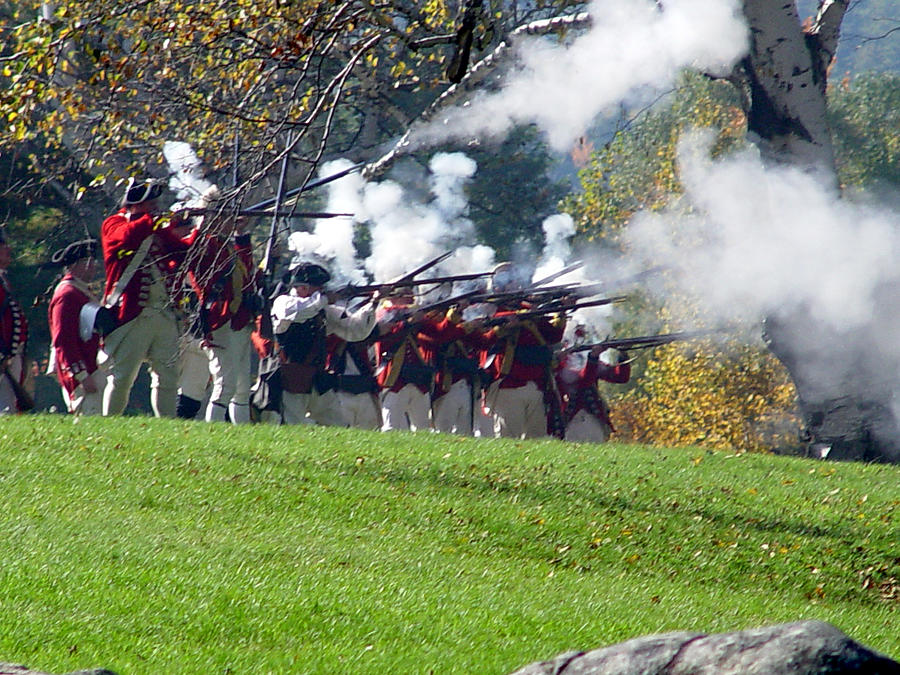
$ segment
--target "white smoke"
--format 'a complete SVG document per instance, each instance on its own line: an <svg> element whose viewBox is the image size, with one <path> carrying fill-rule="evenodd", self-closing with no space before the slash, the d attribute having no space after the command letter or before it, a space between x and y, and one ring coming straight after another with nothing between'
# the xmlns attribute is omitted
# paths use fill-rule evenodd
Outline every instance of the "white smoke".
<svg viewBox="0 0 900 675"><path fill-rule="evenodd" d="M766 167L754 149L714 162L708 156L713 139L711 133L697 132L684 135L679 145L679 170L692 213L685 216L674 210L664 214L639 213L625 233L634 255L669 266L679 286L722 322L757 321L770 314L793 308L805 308L813 317L838 330L862 326L874 317L876 294L885 281L897 278L896 261L900 246L900 218L893 212L842 200L816 176L791 167Z"/></svg>
<svg viewBox="0 0 900 675"><path fill-rule="evenodd" d="M545 37L524 38L517 46L517 70L505 76L497 92L479 95L460 109L447 111L440 122L415 135L436 142L456 137L501 135L519 123L538 123L556 148L566 148L598 115L630 100L643 100L674 83L680 69L689 66L715 72L726 69L745 51L747 36L737 0L668 0L662 12L653 0L594 0L589 7L593 27L564 43ZM329 187L329 211L355 213L354 221L320 220L314 228L317 252L330 253L346 276L356 277L364 270L378 282L393 279L447 250L454 250L454 256L435 270L450 273L481 272L494 263L493 250L475 245L474 224L467 218L464 188L477 169L473 161L461 153L439 153L429 162L431 201L425 203L391 180L368 184L358 176L341 178ZM558 271L571 255L567 242L575 230L570 217L558 214L543 224L547 241L536 277ZM362 265L352 256L353 222L368 224L371 237L371 254ZM333 163L323 168L326 175L348 165ZM533 251L526 255L529 268L536 266Z"/></svg>
<svg viewBox="0 0 900 675"><path fill-rule="evenodd" d="M212 187L213 183L205 178L202 163L189 143L178 141L165 141L163 147L163 153L169 168L169 187L175 194L177 199L186 207L196 206L200 202L200 196Z"/></svg>
<svg viewBox="0 0 900 675"><path fill-rule="evenodd" d="M647 101L673 85L680 70L686 67L723 74L746 52L748 37L737 0L666 0L664 12L651 0L594 0L587 9L592 19L591 29L562 44L553 37L524 37L516 46L515 71L505 77L497 92L477 94L466 106L447 111L437 120L413 133L418 143L457 138L502 136L517 124L535 123L545 131L553 148L566 151L599 114L610 112L624 102Z"/></svg>
<svg viewBox="0 0 900 675"><path fill-rule="evenodd" d="M561 271L569 261L572 252L570 242L571 237L575 236L576 230L574 221L569 214L555 214L545 219L542 224L542 229L545 235L545 242L540 259L534 273L534 280L538 280Z"/></svg>
<svg viewBox="0 0 900 675"><path fill-rule="evenodd" d="M360 262L356 259L354 217L350 215L316 219L311 232L293 232L289 238L289 247L298 259L306 255L324 260L331 272L336 285L351 283L364 283L365 277ZM356 214L360 208L358 194L366 183L358 174L351 173L330 183L327 195L326 212ZM347 160L342 159L324 164L320 171L320 177L327 177L348 169L352 164Z"/></svg>
<svg viewBox="0 0 900 675"><path fill-rule="evenodd" d="M476 244L474 224L467 216L468 206L464 191L465 186L477 169L475 162L462 153L438 153L430 160L428 176L429 201L423 201L395 181L368 182L354 173L329 184L328 209L334 212L355 214L352 219L331 219L318 221L313 232L316 252L333 258L346 276L354 278L366 272L377 282L386 282L404 275L429 260L451 250L454 254L428 273L458 274L488 271L494 262L494 251L489 247ZM367 223L371 237L371 255L363 261L358 260L353 245L353 223ZM345 168L349 165L342 161L323 166L323 174L328 176ZM303 237L308 247L311 241L307 235Z"/></svg>

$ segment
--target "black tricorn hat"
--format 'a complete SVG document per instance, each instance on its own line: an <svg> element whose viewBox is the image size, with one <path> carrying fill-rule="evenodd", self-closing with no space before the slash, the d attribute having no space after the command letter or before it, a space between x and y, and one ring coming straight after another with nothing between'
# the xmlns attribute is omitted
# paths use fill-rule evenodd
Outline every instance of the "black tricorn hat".
<svg viewBox="0 0 900 675"><path fill-rule="evenodd" d="M91 238L70 243L69 245L54 252L51 257L49 262L43 266L50 268L59 268L71 265L84 258L90 258L96 255L98 248L98 240Z"/></svg>
<svg viewBox="0 0 900 675"><path fill-rule="evenodd" d="M415 292L412 285L399 285L390 287L386 293L385 292L386 297L393 298L415 297Z"/></svg>
<svg viewBox="0 0 900 675"><path fill-rule="evenodd" d="M292 285L304 284L312 286L324 286L331 278L330 273L323 267L317 264L308 262L303 262L292 270L291 281Z"/></svg>
<svg viewBox="0 0 900 675"><path fill-rule="evenodd" d="M131 177L128 182L123 199L123 205L137 204L158 198L162 194L163 188L160 183L150 180L141 180Z"/></svg>

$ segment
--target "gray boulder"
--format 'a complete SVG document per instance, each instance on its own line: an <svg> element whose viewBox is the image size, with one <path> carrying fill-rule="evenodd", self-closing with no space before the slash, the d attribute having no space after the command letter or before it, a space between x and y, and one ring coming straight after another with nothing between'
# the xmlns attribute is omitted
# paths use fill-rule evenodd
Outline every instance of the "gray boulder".
<svg viewBox="0 0 900 675"><path fill-rule="evenodd" d="M50 674L32 670L22 664L0 663L0 675L48 675ZM117 675L113 672L105 669L93 669L91 670L83 670L70 673L67 675Z"/></svg>
<svg viewBox="0 0 900 675"><path fill-rule="evenodd" d="M647 636L588 652L573 652L561 655L552 660L529 665L512 675L822 675L851 673L861 675L900 675L900 664L857 643L833 625L818 621L804 621L731 633L708 635L684 632Z"/></svg>

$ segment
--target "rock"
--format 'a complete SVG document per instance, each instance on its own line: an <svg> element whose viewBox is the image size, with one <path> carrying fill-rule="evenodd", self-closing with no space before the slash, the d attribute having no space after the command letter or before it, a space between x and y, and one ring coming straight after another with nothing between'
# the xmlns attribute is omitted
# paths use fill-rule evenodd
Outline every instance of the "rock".
<svg viewBox="0 0 900 675"><path fill-rule="evenodd" d="M561 655L550 661L531 664L512 675L822 675L851 673L859 675L900 675L900 664L857 643L833 625L818 621L804 621L731 633L708 635L684 632L647 636L588 652L573 652Z"/></svg>
<svg viewBox="0 0 900 675"><path fill-rule="evenodd" d="M0 663L0 675L49 675L51 674L32 670L23 665L4 663ZM105 669L93 669L91 670L81 670L67 674L69 675L117 675L113 672Z"/></svg>

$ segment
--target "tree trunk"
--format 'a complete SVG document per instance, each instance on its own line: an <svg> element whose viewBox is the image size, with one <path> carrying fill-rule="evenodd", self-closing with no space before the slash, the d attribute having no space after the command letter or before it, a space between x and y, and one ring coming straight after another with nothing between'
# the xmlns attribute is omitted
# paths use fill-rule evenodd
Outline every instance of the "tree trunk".
<svg viewBox="0 0 900 675"><path fill-rule="evenodd" d="M828 55L829 64L837 36L841 16L831 10L827 39L814 32L804 31L793 1L744 0L744 12L751 30L750 52L743 64L750 95L749 128L760 140L764 154L774 160L807 167L834 177L834 157L831 136L826 121L826 85L827 63L823 64L823 53Z"/></svg>
<svg viewBox="0 0 900 675"><path fill-rule="evenodd" d="M769 316L765 323L765 343L787 368L797 388L801 413L805 423L804 437L812 455L832 458L900 461L900 430L893 412L894 384L888 375L899 371L886 355L879 354L871 336L892 330L892 326L874 325L893 320L889 317L875 319L862 329L834 329L803 310L794 309ZM801 23L794 1L744 0L744 12L751 30L750 52L742 62L738 79L744 85L748 109L748 130L768 162L794 164L819 175L822 182L838 191L832 141L826 121L826 92L828 67L832 61L848 0L820 0L817 18L806 26ZM898 289L885 288L886 298Z"/></svg>

